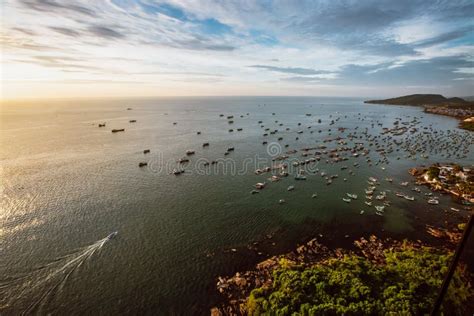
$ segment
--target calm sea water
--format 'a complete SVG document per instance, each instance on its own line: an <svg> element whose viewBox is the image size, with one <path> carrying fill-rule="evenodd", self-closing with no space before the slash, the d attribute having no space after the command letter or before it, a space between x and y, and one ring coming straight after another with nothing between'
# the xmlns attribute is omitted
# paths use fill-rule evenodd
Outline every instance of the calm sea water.
<svg viewBox="0 0 474 316"><path fill-rule="evenodd" d="M442 196L440 206L429 206L420 198L413 202L395 198L383 217L377 216L363 204L367 178L374 175L382 181L381 188L408 192L412 185L405 189L396 184L412 180L406 169L414 166L447 160L432 153L428 159L411 160L396 152L389 155L390 164L369 167L364 158L352 159L346 163L357 175L351 176L340 170L341 164L328 164L322 161L314 167L339 176L329 187L320 175L309 175L307 181L297 182L291 176L277 183L270 183L260 194L250 195L254 184L268 177L254 174L255 168L269 164L272 156L263 140L289 145L288 149L299 149L322 144L323 139L338 136L337 127L344 127L351 131L367 127L376 136L381 126L371 127L371 123L378 121L390 127L397 116L409 121L416 116L422 123L417 127L430 126L440 131L457 130L457 120L423 113L420 108L363 104L359 99L335 98L249 98L194 98L86 101L47 101L1 106L1 124L2 208L0 212L0 294L0 313L15 314L21 311L62 314L82 314L88 312L107 314L128 313L150 313L175 314L206 313L207 303L211 302L215 278L270 255L273 249L265 249L261 255L248 256L247 246L272 234L275 245L274 253L292 245L306 235L317 235L329 227L333 236L343 239L345 235L377 229L407 237L416 233L416 222L421 215L443 220L444 210L454 205L450 198ZM205 159L228 159L227 168L201 174L204 169L194 168L196 162ZM188 149L196 150L185 174L178 176L168 174ZM346 192L356 193L361 198L347 205L342 200ZM266 127L280 130L277 134L264 137L258 120ZM473 154L470 150L467 157L455 161L465 164L474 164ZM112 128L126 128L124 133L111 133ZM231 145L236 149L227 156L223 154ZM234 124L228 124L227 115L234 115ZM115 231L119 233L110 241L106 236ZM394 185L384 182L384 177L392 177ZM139 169L138 162L148 162L148 166ZM287 192L288 185L295 185L296 191ZM360 168L352 168L352 162L360 162ZM106 122L106 127L100 129L96 124ZM204 142L210 142L209 148L201 148ZM143 149L150 149L151 154L143 155ZM279 199L286 199L286 204L278 205ZM335 125L329 125L330 121L339 117ZM360 209L367 209L366 214L360 215ZM317 191L318 199L310 198ZM316 132L311 135L308 125ZM295 134L300 128L304 134Z"/></svg>

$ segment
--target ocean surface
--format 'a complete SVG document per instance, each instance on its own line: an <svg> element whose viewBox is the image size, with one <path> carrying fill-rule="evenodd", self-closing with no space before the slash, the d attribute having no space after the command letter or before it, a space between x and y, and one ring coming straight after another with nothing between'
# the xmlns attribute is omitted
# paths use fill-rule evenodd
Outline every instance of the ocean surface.
<svg viewBox="0 0 474 316"><path fill-rule="evenodd" d="M468 151L462 158L448 158L432 151L426 158L408 159L405 152L394 151L387 155L389 163L376 164L380 157L371 149L372 167L363 156L334 164L327 163L325 158L309 167L306 181L296 181L293 174L275 183L268 181L269 174L255 175L255 169L272 165L272 158L289 150L326 144L328 149L337 147L336 143L325 144L324 140L368 128L369 134L378 135L383 127L391 127L396 118L408 121L418 117L420 134L424 127L440 131L452 130L463 135L468 132L459 130L455 119L423 113L422 108L364 104L361 99L341 98L247 97L217 97L213 98L174 98L80 101L43 101L1 105L0 146L2 200L0 214L0 314L36 313L69 314L205 314L216 299L214 287L218 276L232 274L273 254L289 250L306 237L321 235L338 240L374 231L409 238L420 237L420 223L426 218L435 221L445 221L449 207L461 207L447 196L440 196L440 205L428 205L423 195L411 191L413 180L407 171L411 167L451 161L466 165L474 164L472 145L464 144ZM389 196L391 205L381 217L364 204L364 191L370 176L377 178ZM185 173L178 176L169 173L178 166L177 159L186 157L186 150L195 150L184 167ZM322 171L340 176L330 185L318 174ZM396 190L416 196L415 202L393 196ZM256 183L265 181L268 185L258 194L250 194ZM348 204L341 200L348 193L356 193L360 198ZM265 128L278 129L277 133L264 136ZM222 163L205 167L206 160L216 160ZM411 181L408 187L399 186L401 181ZM340 169L346 164L355 174ZM125 132L111 133L112 129L124 128ZM295 185L295 191L286 191L289 185ZM228 146L236 149L225 156ZM148 166L138 167L139 162L147 162ZM348 129L343 133L338 130L339 126ZM393 178L393 184L385 181L387 177ZM226 118L234 115L232 124ZM203 142L209 142L209 147L202 147ZM464 216L463 212L449 216ZM423 194L429 189L421 187Z"/></svg>

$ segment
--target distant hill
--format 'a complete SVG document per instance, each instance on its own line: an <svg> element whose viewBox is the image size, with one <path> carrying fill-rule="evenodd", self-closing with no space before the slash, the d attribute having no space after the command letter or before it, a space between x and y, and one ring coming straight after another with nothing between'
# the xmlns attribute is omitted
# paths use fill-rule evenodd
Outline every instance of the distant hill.
<svg viewBox="0 0 474 316"><path fill-rule="evenodd" d="M432 105L441 104L445 105L452 104L463 105L461 104L470 103L459 97L447 98L439 94L412 94L414 95L401 96L401 97L379 100L371 100L365 101L365 103L378 104L403 105L412 105L416 106L425 105Z"/></svg>

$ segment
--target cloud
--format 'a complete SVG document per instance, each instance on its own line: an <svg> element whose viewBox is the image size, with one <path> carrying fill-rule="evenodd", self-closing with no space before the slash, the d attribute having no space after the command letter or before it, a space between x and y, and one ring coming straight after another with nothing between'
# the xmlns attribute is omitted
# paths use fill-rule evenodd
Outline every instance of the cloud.
<svg viewBox="0 0 474 316"><path fill-rule="evenodd" d="M265 65L251 65L250 68L264 69L265 70L282 73L292 74L305 75L309 75L324 74L329 73L328 71L316 70L307 68L293 67L280 67Z"/></svg>
<svg viewBox="0 0 474 316"><path fill-rule="evenodd" d="M88 28L89 32L96 36L101 37L107 39L118 39L125 38L125 35L116 30L113 29L109 27L98 25L94 25L89 27Z"/></svg>
<svg viewBox="0 0 474 316"><path fill-rule="evenodd" d="M0 39L5 53L2 57L7 63L6 77L62 77L66 79L83 80L90 76L97 80L128 80L131 75L138 80L153 81L159 86L173 87L172 80L179 91L194 84L215 82L215 78L224 78L219 85L237 94L237 87L250 87L251 91L269 91L275 87L268 84L278 82L279 87L296 87L300 84L308 89L330 80L332 88L356 86L391 87L400 86L423 87L434 86L464 89L471 74L467 73L474 61L473 28L474 3L470 0L434 1L410 0L325 1L191 0L115 0L99 1L77 0L5 0Z"/></svg>
<svg viewBox="0 0 474 316"><path fill-rule="evenodd" d="M63 27L51 26L50 29L58 33L69 36L76 37L81 35L81 33L77 31L70 28Z"/></svg>
<svg viewBox="0 0 474 316"><path fill-rule="evenodd" d="M84 6L71 3L74 1L62 1L63 3L59 1L51 0L19 0L22 4L30 9L38 11L47 13L51 11L61 13L61 12L74 13L78 13L83 15L92 16L96 16L96 13L92 10Z"/></svg>

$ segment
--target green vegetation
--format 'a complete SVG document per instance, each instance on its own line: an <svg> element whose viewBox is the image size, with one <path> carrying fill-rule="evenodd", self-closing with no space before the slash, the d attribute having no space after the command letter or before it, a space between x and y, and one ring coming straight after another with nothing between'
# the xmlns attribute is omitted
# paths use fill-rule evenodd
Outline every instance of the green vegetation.
<svg viewBox="0 0 474 316"><path fill-rule="evenodd" d="M386 263L382 265L375 264L363 257L349 254L342 259L331 259L324 263L307 268L283 262L273 274L273 282L270 288L257 288L252 291L247 301L247 308L249 315L361 315L398 314L407 315L418 315L429 312L438 293L451 258L450 254L437 252L431 248L415 249L404 244L399 250L385 250ZM454 276L444 301L443 309L451 314L462 311L463 303L470 299L473 294L468 282L464 280L463 272L458 268Z"/></svg>
<svg viewBox="0 0 474 316"><path fill-rule="evenodd" d="M465 129L470 131L474 131L474 122L469 122L461 121L460 124L460 128Z"/></svg>
<svg viewBox="0 0 474 316"><path fill-rule="evenodd" d="M437 179L439 178L440 170L439 168L435 166L432 166L428 168L427 173L428 177L430 180Z"/></svg>

